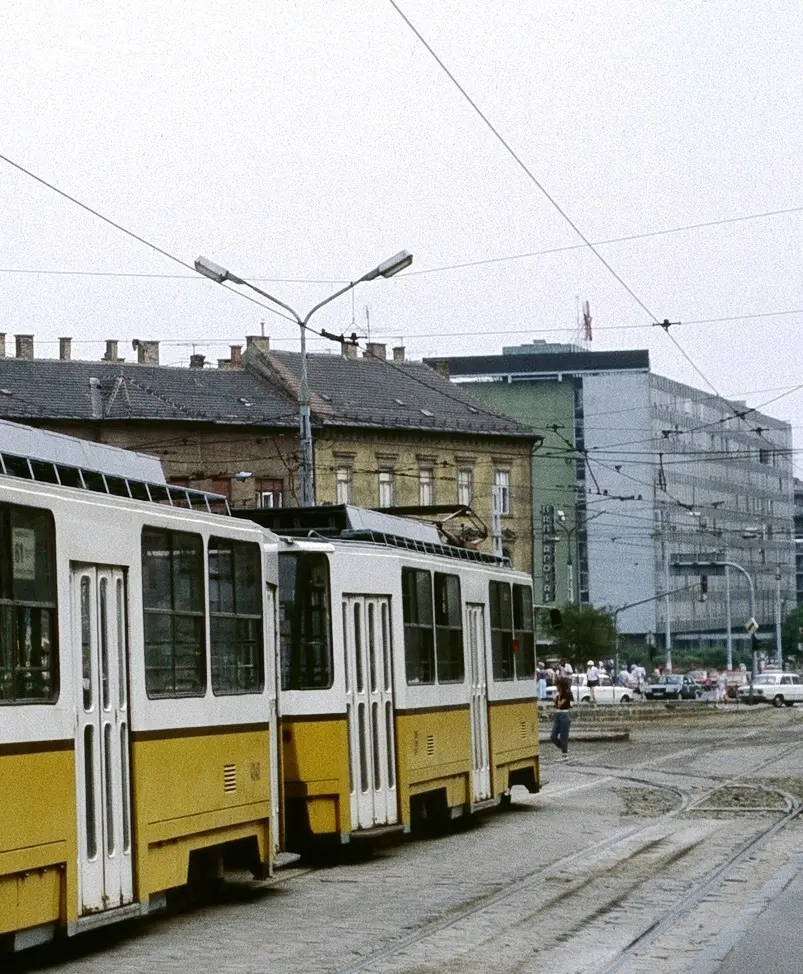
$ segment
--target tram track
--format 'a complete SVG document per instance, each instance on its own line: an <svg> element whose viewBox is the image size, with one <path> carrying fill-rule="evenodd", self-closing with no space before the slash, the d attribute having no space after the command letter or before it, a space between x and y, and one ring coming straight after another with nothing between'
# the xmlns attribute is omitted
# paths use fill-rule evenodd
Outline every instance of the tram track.
<svg viewBox="0 0 803 974"><path fill-rule="evenodd" d="M482 956L497 954L496 963L488 956L489 964L499 970L534 970L524 957L505 967L503 945L511 929L530 926L551 931L536 947L541 964L549 957L549 970L563 970L557 956L584 931L610 926L617 913L639 914L627 906L636 899L652 901L655 894L648 891L656 876L665 876L675 898L670 908L645 924L643 917L625 924L625 941L608 948L607 966L593 966L606 974L625 971L629 963L642 957L728 879L730 875L799 817L803 805L798 797L776 788L758 788L766 794L780 795L783 807L752 805L748 810L754 814L773 815L773 822L755 832L735 850L724 851L713 868L701 875L674 877L678 866L696 858L717 829L700 830L686 820L734 810L706 804L727 788L757 788L745 781L767 765L763 758L734 775L707 780L708 787L700 789L701 777L695 776L696 788L662 785L646 776L650 770L663 773L662 764L708 751L709 743L676 750L638 763L629 773L623 769L593 776L593 780L552 792L551 801L583 790L621 782L673 793L678 806L643 825L635 826L592 847L597 866L588 869L591 846L584 847L548 865L527 872L501 890L489 892L340 969L343 974L391 970L422 972L479 970L485 967L465 967L465 958L431 968L426 961L427 944L432 944L434 954L443 957L445 942L469 942L477 935ZM774 756L777 762L799 747L789 743ZM736 736L748 742L757 733L752 729ZM549 895L544 894L556 886L563 887ZM571 917L570 922L561 922L561 915ZM472 954L471 964L476 966L477 954Z"/></svg>

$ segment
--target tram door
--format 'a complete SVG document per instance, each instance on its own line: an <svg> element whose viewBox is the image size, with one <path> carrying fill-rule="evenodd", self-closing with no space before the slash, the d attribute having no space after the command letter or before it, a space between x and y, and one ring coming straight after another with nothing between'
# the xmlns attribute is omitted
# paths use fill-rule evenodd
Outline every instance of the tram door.
<svg viewBox="0 0 803 974"><path fill-rule="evenodd" d="M397 823L398 815L394 728L394 705L391 661L390 598L385 596L345 596L342 603L346 664L346 686L350 765L351 814L352 830Z"/></svg>
<svg viewBox="0 0 803 974"><path fill-rule="evenodd" d="M77 722L76 753L80 913L88 914L121 906L133 900L129 748L129 706L126 673L127 645L127 607L125 574L122 569L104 566L74 565L71 574L74 646L80 649L81 670L77 698Z"/></svg>
<svg viewBox="0 0 803 974"><path fill-rule="evenodd" d="M468 603L466 607L469 661L468 665L470 676L470 712L472 749L473 793L472 799L474 803L491 798L491 775L489 745L487 668L485 628L485 608L483 604Z"/></svg>

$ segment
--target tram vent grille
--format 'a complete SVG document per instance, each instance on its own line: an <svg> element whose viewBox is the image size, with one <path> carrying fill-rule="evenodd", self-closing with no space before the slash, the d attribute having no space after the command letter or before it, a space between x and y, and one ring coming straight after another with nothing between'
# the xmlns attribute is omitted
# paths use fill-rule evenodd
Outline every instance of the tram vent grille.
<svg viewBox="0 0 803 974"><path fill-rule="evenodd" d="M224 781L224 793L233 793L237 791L237 772L235 764L228 764L223 767Z"/></svg>
<svg viewBox="0 0 803 974"><path fill-rule="evenodd" d="M434 757L435 749L435 740L434 735L428 735L426 745L426 750L427 756Z"/></svg>
<svg viewBox="0 0 803 974"><path fill-rule="evenodd" d="M520 722L521 730L521 736L522 740L528 739L528 724L525 720Z"/></svg>

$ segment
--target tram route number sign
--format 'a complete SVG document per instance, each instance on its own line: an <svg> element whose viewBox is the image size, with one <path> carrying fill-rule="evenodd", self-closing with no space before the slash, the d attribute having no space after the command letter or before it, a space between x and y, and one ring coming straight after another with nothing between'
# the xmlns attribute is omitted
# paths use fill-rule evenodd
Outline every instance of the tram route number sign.
<svg viewBox="0 0 803 974"><path fill-rule="evenodd" d="M12 531L13 573L15 580L26 581L35 581L35 553L36 549L35 540L35 531L29 528L15 527Z"/></svg>

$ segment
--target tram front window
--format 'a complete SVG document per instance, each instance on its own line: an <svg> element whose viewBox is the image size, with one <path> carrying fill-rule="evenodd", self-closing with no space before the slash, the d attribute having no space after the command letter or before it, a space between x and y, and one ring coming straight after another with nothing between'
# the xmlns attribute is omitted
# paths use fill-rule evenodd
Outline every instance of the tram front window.
<svg viewBox="0 0 803 974"><path fill-rule="evenodd" d="M323 553L283 553L279 560L281 674L282 690L326 689L332 685L332 669L330 627L330 605L328 559Z"/></svg>
<svg viewBox="0 0 803 974"><path fill-rule="evenodd" d="M49 511L6 505L0 507L0 703L13 703L26 701L51 702L58 696L56 607L55 535L53 518Z"/></svg>

